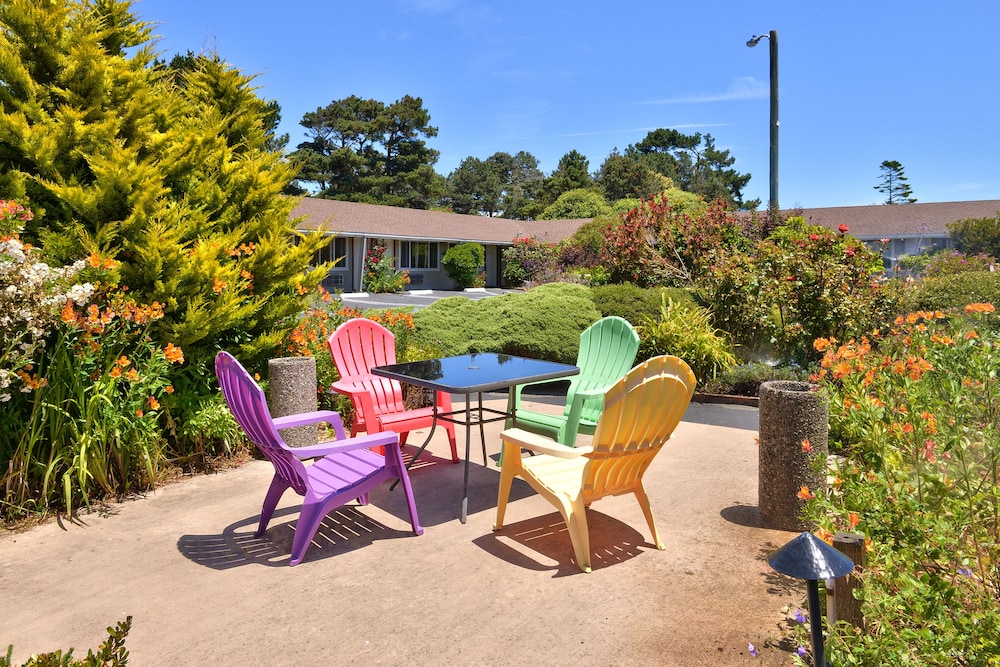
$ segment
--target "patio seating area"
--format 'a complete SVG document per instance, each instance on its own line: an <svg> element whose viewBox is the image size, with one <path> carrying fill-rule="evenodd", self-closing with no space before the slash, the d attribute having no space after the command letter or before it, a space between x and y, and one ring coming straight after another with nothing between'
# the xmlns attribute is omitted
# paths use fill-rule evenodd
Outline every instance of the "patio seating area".
<svg viewBox="0 0 1000 667"><path fill-rule="evenodd" d="M513 482L504 529L493 533L500 468L471 464L467 524L458 521L463 466L453 464L448 436L440 428L409 474L425 534L414 537L403 492L381 485L371 491L371 504L348 503L323 520L300 566L287 567L301 498L291 493L283 497L264 536L255 538L262 496L275 469L263 460L164 486L148 496L105 507L73 523L53 522L0 538L0 580L10 611L0 617L0 649L13 643L15 663L32 653L74 647L78 658L107 638L106 628L131 615L134 623L126 641L133 665L272 664L558 665L569 662L592 665L791 665L790 649L771 645L784 636L786 604L794 611L804 600L805 586L770 569L765 557L796 534L761 527L757 509L757 410L746 407L693 403L644 478L665 551L650 542L641 508L631 496L605 498L588 511L593 573L579 572L561 514L518 478ZM525 408L558 413L564 406L543 397L526 396ZM499 457L501 423L485 427L490 458ZM427 432L414 430L403 456L410 457ZM489 395L486 401L505 406L506 395ZM751 657L747 643L753 643L761 653Z"/></svg>

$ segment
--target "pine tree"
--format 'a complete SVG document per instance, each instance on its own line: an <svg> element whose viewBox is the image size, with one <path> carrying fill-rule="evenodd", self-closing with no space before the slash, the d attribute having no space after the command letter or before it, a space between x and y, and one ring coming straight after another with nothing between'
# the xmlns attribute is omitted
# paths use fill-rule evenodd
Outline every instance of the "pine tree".
<svg viewBox="0 0 1000 667"><path fill-rule="evenodd" d="M128 0L7 0L0 5L0 196L29 203L37 215L24 237L38 241L52 259L67 261L97 250L121 261L121 280L138 299L165 303L166 316L160 323L160 336L182 346L200 375L218 347L226 347L255 363L271 352L291 317L303 310L303 293L320 282L322 271L307 272L311 255L324 241L317 234L297 239L288 217L295 202L280 193L294 177L293 169L273 147L275 104L257 98L251 78L213 56L197 56L183 67L169 67L153 58L150 24L137 20Z"/></svg>
<svg viewBox="0 0 1000 667"><path fill-rule="evenodd" d="M899 161L882 161L880 166L881 174L879 184L873 188L886 195L885 204L915 203L917 199L912 197L912 190L904 173L904 169Z"/></svg>

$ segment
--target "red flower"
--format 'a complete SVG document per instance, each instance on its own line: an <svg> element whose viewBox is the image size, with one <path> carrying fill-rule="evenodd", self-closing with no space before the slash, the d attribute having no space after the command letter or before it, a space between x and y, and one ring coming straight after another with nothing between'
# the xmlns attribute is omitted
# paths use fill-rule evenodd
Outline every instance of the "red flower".
<svg viewBox="0 0 1000 667"><path fill-rule="evenodd" d="M849 231L849 227L845 224L840 224L838 227L838 231L841 233L846 233Z"/></svg>

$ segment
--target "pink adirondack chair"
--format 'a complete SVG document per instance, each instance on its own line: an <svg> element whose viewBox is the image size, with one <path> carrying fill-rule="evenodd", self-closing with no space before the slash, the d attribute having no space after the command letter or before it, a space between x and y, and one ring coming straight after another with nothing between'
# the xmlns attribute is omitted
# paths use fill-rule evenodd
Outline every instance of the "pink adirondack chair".
<svg viewBox="0 0 1000 667"><path fill-rule="evenodd" d="M361 431L375 433L390 430L399 434L401 444L405 444L409 431L429 427L433 425L433 407L405 409L401 386L398 381L373 375L370 368L396 363L395 341L393 333L376 322L363 318L354 318L339 326L328 338L328 345L340 379L332 385L333 390L350 397L355 411L355 418L351 430L352 436ZM453 462L459 462L456 444L455 425L446 421L442 423L448 435ZM440 412L452 412L451 396L444 392L436 392L436 405Z"/></svg>
<svg viewBox="0 0 1000 667"><path fill-rule="evenodd" d="M355 498L367 505L369 492L383 482L401 480L413 531L417 535L422 535L410 482L398 445L398 436L393 432L375 433L347 439L339 413L331 411L319 411L272 418L263 391L236 359L224 350L216 355L215 368L222 392L233 416L249 438L274 465L275 473L264 501L256 537L262 536L282 495L289 487L304 498L293 540L290 566L300 563L323 519L329 512ZM282 429L323 422L332 424L337 440L311 446L289 448L277 432ZM384 446L385 457L369 450L375 446ZM311 465L304 465L303 459L315 459Z"/></svg>

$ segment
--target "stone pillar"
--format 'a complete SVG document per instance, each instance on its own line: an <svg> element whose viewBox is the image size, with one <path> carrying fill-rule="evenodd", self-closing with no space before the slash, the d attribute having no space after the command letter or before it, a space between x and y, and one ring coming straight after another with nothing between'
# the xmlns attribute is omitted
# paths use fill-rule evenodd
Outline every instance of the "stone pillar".
<svg viewBox="0 0 1000 667"><path fill-rule="evenodd" d="M805 502L797 496L804 485L814 494L824 493L826 486L825 472L814 472L813 459L819 456L825 461L827 455L829 426L827 406L823 397L815 391L816 386L806 382L784 381L772 381L761 384L759 410L759 470L758 503L761 518L767 527L792 531L809 530L813 528L800 518ZM809 440L811 451L803 451L804 440Z"/></svg>
<svg viewBox="0 0 1000 667"><path fill-rule="evenodd" d="M273 417L278 417L307 412L312 412L318 410L316 359L311 357L285 357L268 360L269 381L268 394L268 405ZM318 425L308 425L279 431L285 443L292 447L315 445L318 441Z"/></svg>

